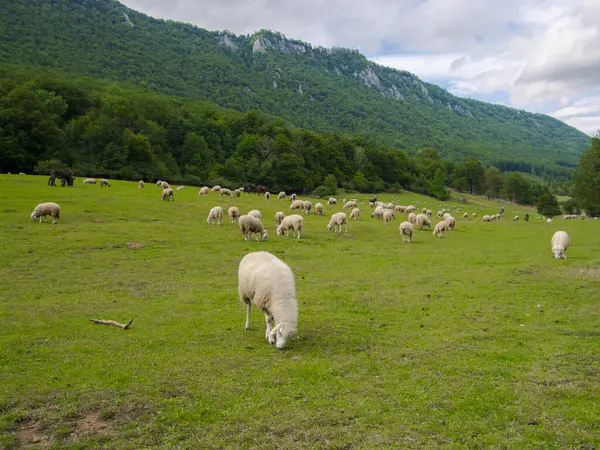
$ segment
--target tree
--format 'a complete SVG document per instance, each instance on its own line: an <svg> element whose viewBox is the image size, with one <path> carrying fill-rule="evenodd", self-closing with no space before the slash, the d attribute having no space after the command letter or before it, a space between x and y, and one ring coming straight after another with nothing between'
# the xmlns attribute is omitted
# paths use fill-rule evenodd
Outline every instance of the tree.
<svg viewBox="0 0 600 450"><path fill-rule="evenodd" d="M546 191L539 197L536 205L537 211L540 214L547 217L552 217L561 214L561 209L556 198L553 194L548 191Z"/></svg>
<svg viewBox="0 0 600 450"><path fill-rule="evenodd" d="M596 216L600 214L600 132L592 140L592 146L581 154L579 161L579 165L576 170L573 177L573 197L577 198L588 215Z"/></svg>
<svg viewBox="0 0 600 450"><path fill-rule="evenodd" d="M502 174L498 168L494 167L490 167L485 170L484 180L484 190L485 194L489 197L495 198L499 197L503 186L504 181Z"/></svg>
<svg viewBox="0 0 600 450"><path fill-rule="evenodd" d="M323 184L328 191L332 192L331 196L332 195L334 195L337 189L338 184L335 175L331 174L328 174L325 178L323 182Z"/></svg>
<svg viewBox="0 0 600 450"><path fill-rule="evenodd" d="M438 199L443 200L448 198L448 193L446 189L445 184L446 176L444 171L440 168L436 169L431 187L431 194Z"/></svg>
<svg viewBox="0 0 600 450"><path fill-rule="evenodd" d="M465 179L468 186L468 192L472 194L480 192L484 181L484 170L482 165L479 161L472 157L466 157L460 165L458 165L456 172L456 177Z"/></svg>

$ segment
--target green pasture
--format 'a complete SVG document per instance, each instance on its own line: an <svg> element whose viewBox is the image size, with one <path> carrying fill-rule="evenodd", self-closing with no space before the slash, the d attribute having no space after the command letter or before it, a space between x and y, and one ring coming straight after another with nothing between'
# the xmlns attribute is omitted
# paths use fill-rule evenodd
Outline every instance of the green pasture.
<svg viewBox="0 0 600 450"><path fill-rule="evenodd" d="M531 209L506 205L505 219L494 223L460 219L463 212L496 213L501 205L476 197L458 195L450 203L458 225L448 239L432 238L432 230L416 231L412 244L402 244L398 229L405 213L390 225L371 218L366 195L358 196L362 216L358 222L350 221L348 235L326 232L330 214L342 210L341 199L352 194L339 194L337 207L325 207L325 216L307 215L301 240L276 236L273 215L280 210L289 215L289 202L246 194L239 199L198 196L198 186L175 192L175 203L162 202L156 185L114 181L111 188L83 184L80 177L72 188L47 187L47 177L0 175L0 448L281 448L285 449L346 448L599 448L600 437L600 220L543 221ZM263 313L253 310L251 331L244 331L245 311L237 297L237 266L245 253L268 250L286 262L295 273L299 308L298 336L281 352L265 341ZM206 225L208 210L215 205L237 205L242 213L259 208L270 233L267 242L244 241L236 224ZM59 224L31 222L30 214L38 202L54 201L62 205ZM440 201L405 192L377 195L382 200L439 210ZM550 237L559 228L568 232L572 243L565 260L552 259ZM128 330L91 323L88 318L134 321ZM511 222L514 214L531 213L531 223Z"/></svg>

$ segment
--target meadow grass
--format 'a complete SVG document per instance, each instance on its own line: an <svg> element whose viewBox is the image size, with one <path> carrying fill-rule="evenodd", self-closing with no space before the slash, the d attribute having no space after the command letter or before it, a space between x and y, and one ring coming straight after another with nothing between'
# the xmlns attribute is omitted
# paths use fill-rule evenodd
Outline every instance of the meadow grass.
<svg viewBox="0 0 600 450"><path fill-rule="evenodd" d="M434 448L593 448L600 443L600 308L600 220L543 222L528 208L506 205L506 219L492 224L457 217L457 229L446 239L433 238L430 230L416 231L412 244L402 244L398 230L403 214L390 225L371 218L365 195L359 196L362 218L350 222L348 236L326 231L329 216L342 208L325 206L325 216L307 215L301 240L276 236L273 217L278 209L289 215L289 202L246 194L239 199L198 196L198 188L186 187L171 204L160 200L160 188L150 184L139 190L136 183L113 181L111 189L77 182L73 188L48 188L45 177L1 175L0 186L0 448ZM244 331L245 311L237 297L237 266L245 253L268 250L286 262L295 273L299 306L298 337L280 352L265 341L263 314L253 309L251 331ZM211 206L236 204L243 213L259 208L270 233L268 242L244 241L237 225L207 226L206 217ZM60 224L33 223L29 216L36 204L54 200L62 206ZM382 200L428 207L436 212L440 202L414 193L378 195ZM560 228L572 237L567 260L553 260L549 238ZM465 195L464 211L497 212L500 204ZM88 317L124 321L135 318L129 330L90 323ZM511 223L513 214L532 213L531 223ZM129 248L128 243L143 243L143 248Z"/></svg>

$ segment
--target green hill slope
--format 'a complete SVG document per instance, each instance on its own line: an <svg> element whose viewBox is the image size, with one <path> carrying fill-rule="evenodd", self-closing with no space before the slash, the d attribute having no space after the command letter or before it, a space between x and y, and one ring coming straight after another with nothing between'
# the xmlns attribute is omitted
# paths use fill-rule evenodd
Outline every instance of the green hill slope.
<svg viewBox="0 0 600 450"><path fill-rule="evenodd" d="M378 66L357 52L343 49L327 49L288 39L276 33L262 31L250 36L236 36L226 32L211 32L186 24L155 19L132 10L112 0L44 0L33 2L26 0L3 0L0 21L0 61L53 67L84 75L128 82L164 93L213 101L224 106L244 111L255 109L281 117L299 126L314 130L359 133L411 153L422 147L436 147L446 158L457 160L466 155L473 155L504 170L515 170L560 178L568 176L577 161L577 155L590 144L588 136L554 118L453 96L439 87L423 82L410 73Z"/></svg>

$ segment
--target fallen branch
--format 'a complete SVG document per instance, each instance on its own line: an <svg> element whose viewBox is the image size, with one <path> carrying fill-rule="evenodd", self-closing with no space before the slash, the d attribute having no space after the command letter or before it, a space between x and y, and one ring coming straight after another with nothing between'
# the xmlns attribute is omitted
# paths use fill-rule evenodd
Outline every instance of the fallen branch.
<svg viewBox="0 0 600 450"><path fill-rule="evenodd" d="M132 317L127 324L122 324L112 320L91 319L88 319L91 321L98 324L112 325L116 326L125 330L126 329L130 326L133 321Z"/></svg>

